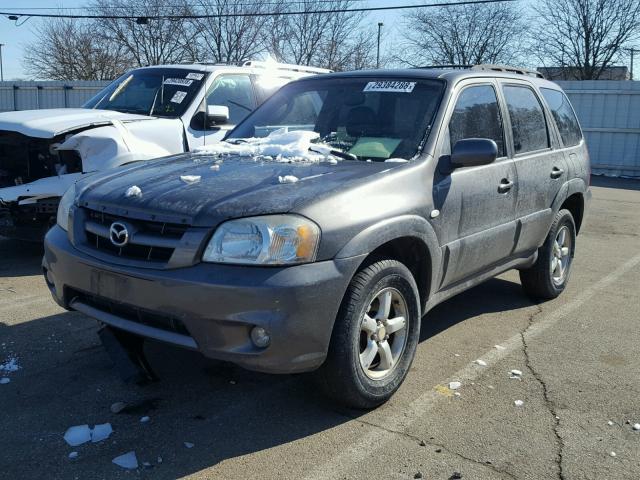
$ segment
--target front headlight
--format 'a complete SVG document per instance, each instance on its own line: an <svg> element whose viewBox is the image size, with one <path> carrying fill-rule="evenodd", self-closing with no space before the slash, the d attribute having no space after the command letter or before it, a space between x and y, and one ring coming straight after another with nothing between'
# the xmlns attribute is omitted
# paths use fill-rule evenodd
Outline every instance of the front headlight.
<svg viewBox="0 0 640 480"><path fill-rule="evenodd" d="M320 229L316 224L305 218L293 215L268 215L227 221L218 227L203 254L203 261L209 262L254 265L276 265L295 264L311 262L315 260L320 237Z"/></svg>
<svg viewBox="0 0 640 480"><path fill-rule="evenodd" d="M75 185L72 185L64 194L61 199L58 206L57 215L57 223L60 227L66 231L68 231L69 215L70 209L75 199L76 190Z"/></svg>

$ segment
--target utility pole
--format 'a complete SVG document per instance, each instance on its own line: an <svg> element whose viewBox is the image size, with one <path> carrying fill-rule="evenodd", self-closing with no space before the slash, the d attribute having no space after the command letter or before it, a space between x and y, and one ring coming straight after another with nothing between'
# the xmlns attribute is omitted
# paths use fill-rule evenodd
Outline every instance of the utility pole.
<svg viewBox="0 0 640 480"><path fill-rule="evenodd" d="M0 81L4 81L3 74L3 68L2 51L2 47L5 45L1 43L0 44Z"/></svg>
<svg viewBox="0 0 640 480"><path fill-rule="evenodd" d="M383 22L379 22L378 25L377 46L376 68L377 69L381 68L380 67L380 49L381 33L381 29L383 25Z"/></svg>
<svg viewBox="0 0 640 480"><path fill-rule="evenodd" d="M640 49L639 49L632 47L631 48L627 48L627 49L630 53L630 80L634 80L634 74L633 76L634 70L634 55L636 52L640 53Z"/></svg>

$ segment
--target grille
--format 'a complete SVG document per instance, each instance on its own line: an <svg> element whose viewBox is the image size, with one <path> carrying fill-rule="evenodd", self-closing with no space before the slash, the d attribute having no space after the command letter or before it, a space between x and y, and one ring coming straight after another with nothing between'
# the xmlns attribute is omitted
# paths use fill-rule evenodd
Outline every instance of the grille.
<svg viewBox="0 0 640 480"><path fill-rule="evenodd" d="M85 232L88 244L91 248L117 256L130 259L163 262L167 262L172 256L188 226L184 225L159 222L133 220L87 209L85 209L86 214L85 221ZM109 228L115 222L120 222L132 228L129 240L125 246L119 247L113 244L109 237Z"/></svg>
<svg viewBox="0 0 640 480"><path fill-rule="evenodd" d="M94 308L137 323L183 335L191 336L182 321L174 317L153 312L126 304L115 302L109 299L84 292L79 290L69 289L67 292L67 298L75 299Z"/></svg>

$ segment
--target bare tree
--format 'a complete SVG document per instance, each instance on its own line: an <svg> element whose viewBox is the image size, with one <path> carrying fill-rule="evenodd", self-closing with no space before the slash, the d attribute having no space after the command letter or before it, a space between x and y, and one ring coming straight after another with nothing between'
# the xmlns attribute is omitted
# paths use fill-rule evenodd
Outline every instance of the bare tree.
<svg viewBox="0 0 640 480"><path fill-rule="evenodd" d="M447 6L412 11L403 18L407 38L395 49L402 52L394 55L394 60L413 66L428 64L443 64L464 65L486 63L507 63L517 60L519 43L525 29L518 5L511 3L496 3L492 4Z"/></svg>
<svg viewBox="0 0 640 480"><path fill-rule="evenodd" d="M275 16L270 19L268 29L270 39L269 48L279 59L296 64L319 66L336 70L343 70L356 67L369 66L371 56L365 53L373 49L372 37L360 34L365 17L361 12L319 13L317 11L348 9L354 5L354 0L301 0L293 4L279 3L280 11L300 11L305 13L297 15L287 15Z"/></svg>
<svg viewBox="0 0 640 480"><path fill-rule="evenodd" d="M267 43L267 30L264 17L250 16L258 13L267 11L272 6L258 3L249 4L244 0L201 0L199 6L203 13L222 16L209 18L203 18L195 20L195 24L198 31L198 47L205 60L226 63L240 63L253 59L266 51ZM244 16L226 16L239 14L240 12Z"/></svg>
<svg viewBox="0 0 640 480"><path fill-rule="evenodd" d="M109 80L116 77L126 70L129 65L129 60L121 47L104 44L95 34L94 28L89 22L59 18L38 24L34 31L36 39L25 47L23 61L25 70L34 78L60 80Z"/></svg>
<svg viewBox="0 0 640 480"><path fill-rule="evenodd" d="M536 11L540 20L533 36L534 42L534 50L543 65L563 67L575 78L581 80L598 79L604 70L618 60L625 46L636 37L640 36L640 2L636 0L542 0Z"/></svg>
<svg viewBox="0 0 640 480"><path fill-rule="evenodd" d="M194 60L192 46L197 34L192 21L185 18L149 18L145 24L143 19L161 14L165 16L179 16L192 14L190 6L185 0L173 0L169 6L163 0L94 0L91 8L96 14L108 16L116 14L132 18L103 18L96 20L96 34L109 44L121 46L134 61L137 66L171 63Z"/></svg>

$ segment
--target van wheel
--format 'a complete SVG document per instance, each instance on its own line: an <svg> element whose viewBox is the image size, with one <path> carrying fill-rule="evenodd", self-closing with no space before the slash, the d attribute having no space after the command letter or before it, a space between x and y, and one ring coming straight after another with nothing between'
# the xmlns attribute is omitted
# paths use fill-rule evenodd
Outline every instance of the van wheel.
<svg viewBox="0 0 640 480"><path fill-rule="evenodd" d="M323 391L334 400L347 406L357 408L372 408L386 402L400 386L411 366L419 339L420 321L419 295L415 280L406 266L396 260L381 260L366 266L355 275L348 288L335 322L326 361L315 373L315 377Z"/></svg>
<svg viewBox="0 0 640 480"><path fill-rule="evenodd" d="M539 248L537 261L531 268L520 271L520 278L523 289L528 296L538 299L552 299L558 297L564 290L568 282L575 250L576 231L575 224L572 214L568 210L565 209L558 211L544 244Z"/></svg>

